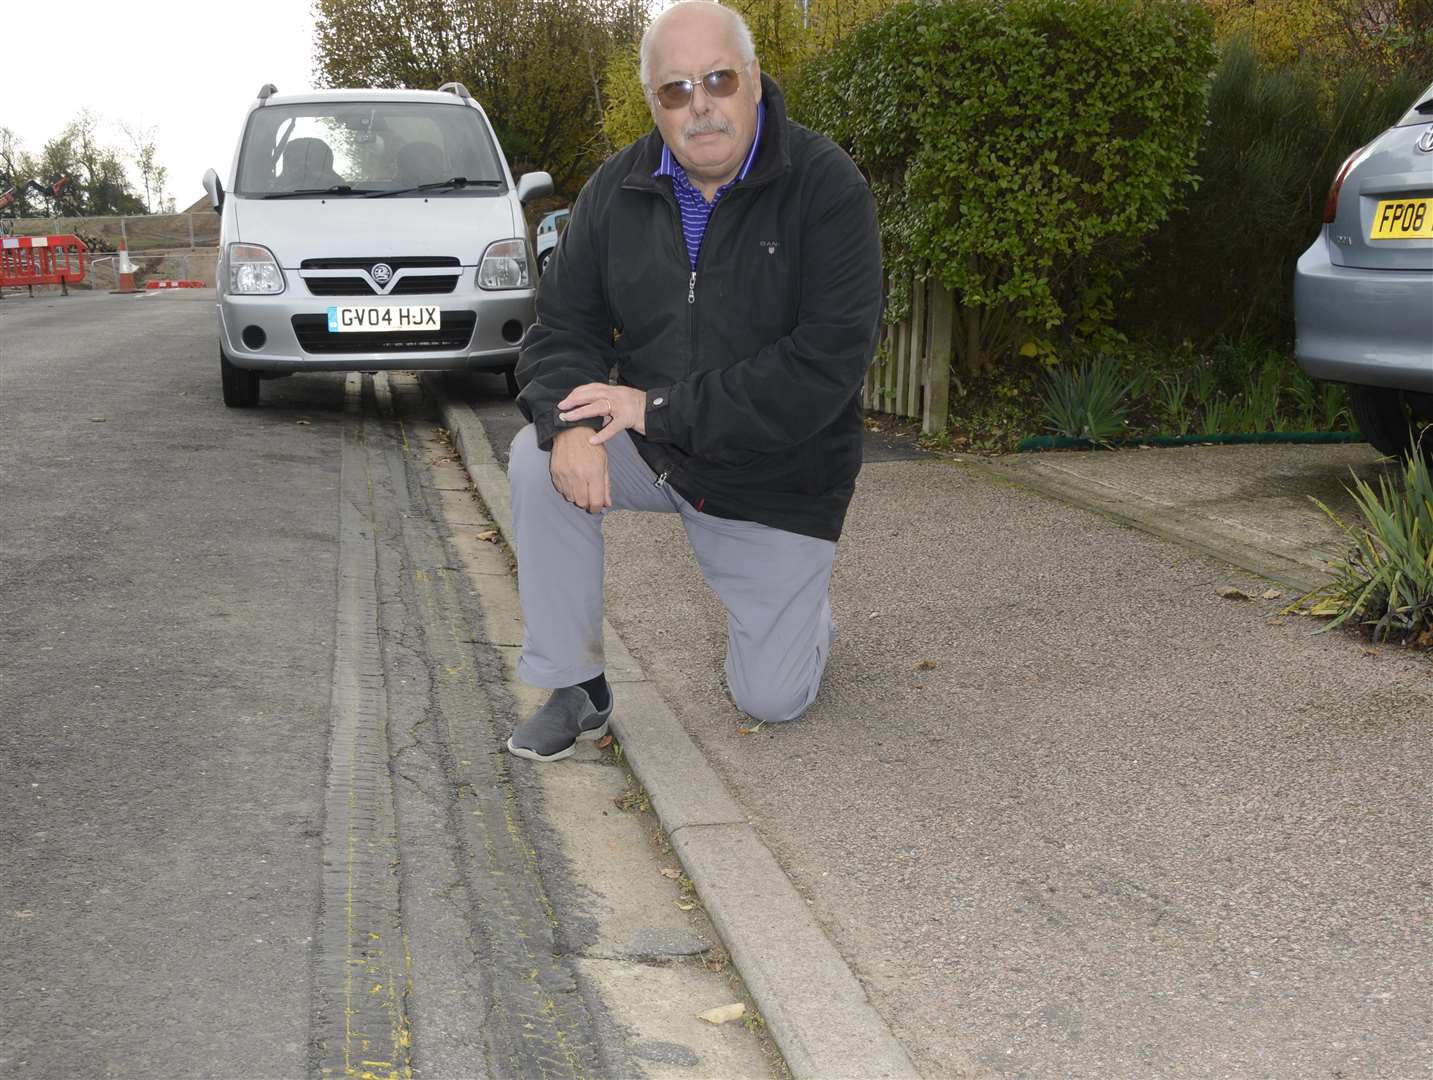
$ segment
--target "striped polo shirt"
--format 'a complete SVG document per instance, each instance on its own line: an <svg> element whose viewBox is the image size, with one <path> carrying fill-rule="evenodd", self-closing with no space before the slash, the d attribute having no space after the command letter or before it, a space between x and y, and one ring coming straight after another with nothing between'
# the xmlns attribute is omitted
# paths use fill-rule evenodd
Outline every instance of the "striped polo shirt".
<svg viewBox="0 0 1433 1080"><path fill-rule="evenodd" d="M664 143L659 166L652 175L656 177L666 176L671 178L673 192L679 206L683 232L692 270L695 271L702 240L713 210L729 188L746 177L752 166L759 148L764 124L765 103L758 102L756 130L750 150L733 180L719 187L711 202L707 202L699 189L691 183L684 169Z"/></svg>

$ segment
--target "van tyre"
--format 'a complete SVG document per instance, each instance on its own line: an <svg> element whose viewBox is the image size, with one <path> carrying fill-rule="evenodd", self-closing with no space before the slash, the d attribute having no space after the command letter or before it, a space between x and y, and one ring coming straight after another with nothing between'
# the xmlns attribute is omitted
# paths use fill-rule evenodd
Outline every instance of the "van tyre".
<svg viewBox="0 0 1433 1080"><path fill-rule="evenodd" d="M258 373L241 368L231 363L220 349L221 378L224 404L231 408L250 408L258 405L259 397L260 377Z"/></svg>
<svg viewBox="0 0 1433 1080"><path fill-rule="evenodd" d="M1352 385L1349 389L1350 406L1353 417L1364 439L1383 454L1394 457L1413 453L1417 433L1422 424L1414 417L1403 392L1393 389ZM1433 431L1423 433L1422 449L1426 458L1433 462Z"/></svg>

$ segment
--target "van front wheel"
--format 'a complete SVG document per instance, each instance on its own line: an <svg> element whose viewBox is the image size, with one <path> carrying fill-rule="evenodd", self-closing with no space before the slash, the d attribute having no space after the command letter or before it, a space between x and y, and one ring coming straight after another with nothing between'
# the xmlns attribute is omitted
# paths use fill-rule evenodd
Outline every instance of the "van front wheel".
<svg viewBox="0 0 1433 1080"><path fill-rule="evenodd" d="M231 363L220 349L221 380L224 404L231 408L249 408L258 405L260 377L258 373L241 368Z"/></svg>

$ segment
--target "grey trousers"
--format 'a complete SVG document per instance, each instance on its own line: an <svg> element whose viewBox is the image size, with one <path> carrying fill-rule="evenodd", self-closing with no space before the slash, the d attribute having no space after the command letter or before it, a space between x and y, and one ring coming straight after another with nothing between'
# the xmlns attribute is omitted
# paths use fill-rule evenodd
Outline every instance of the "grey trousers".
<svg viewBox="0 0 1433 1080"><path fill-rule="evenodd" d="M727 609L726 684L737 707L759 721L780 722L797 719L814 701L829 654L833 629L828 590L836 544L750 522L729 520L698 512L669 486L655 487L655 478L625 431L606 443L613 509L679 513L704 578ZM566 501L554 488L549 471L549 454L539 448L531 424L512 441L509 470L524 636L518 674L526 684L557 689L590 679L603 671L603 514L590 514Z"/></svg>

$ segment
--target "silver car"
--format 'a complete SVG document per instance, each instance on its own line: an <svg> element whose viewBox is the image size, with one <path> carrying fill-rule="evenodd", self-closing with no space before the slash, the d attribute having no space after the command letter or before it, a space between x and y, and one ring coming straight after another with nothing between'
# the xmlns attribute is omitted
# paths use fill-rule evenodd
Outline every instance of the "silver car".
<svg viewBox="0 0 1433 1080"><path fill-rule="evenodd" d="M415 369L484 369L511 373L522 337L534 318L535 275L522 204L553 190L546 172L527 173L515 182L485 113L464 87L452 82L438 91L338 90L279 96L271 84L263 87L248 113L226 186L212 169L203 179L212 204L222 216L218 311L223 399L228 406L255 406L261 378L304 371Z"/></svg>
<svg viewBox="0 0 1433 1080"><path fill-rule="evenodd" d="M1321 234L1298 262L1295 281L1296 357L1310 377L1348 384L1353 414L1365 438L1379 450L1390 455L1406 451L1425 424L1433 424L1433 85L1429 86L1397 124L1348 156L1337 174L1328 195ZM1422 434L1422 449L1433 461L1433 434Z"/></svg>

